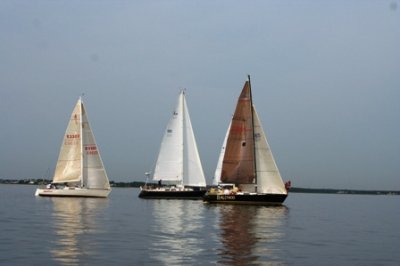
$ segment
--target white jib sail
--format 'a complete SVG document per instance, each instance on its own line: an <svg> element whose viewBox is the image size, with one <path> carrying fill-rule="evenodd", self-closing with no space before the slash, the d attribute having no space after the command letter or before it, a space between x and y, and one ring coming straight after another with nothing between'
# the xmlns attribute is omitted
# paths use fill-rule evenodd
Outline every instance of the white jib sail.
<svg viewBox="0 0 400 266"><path fill-rule="evenodd" d="M215 171L213 180L212 184L215 185L219 185L217 184L221 183L221 176L223 159L225 154L226 143L229 135L231 125L231 121L230 123L227 130L222 146L217 164L216 170Z"/></svg>
<svg viewBox="0 0 400 266"><path fill-rule="evenodd" d="M53 179L53 183L76 182L81 182L82 174L81 163L81 137L81 107L80 100L78 100L77 104L76 104L69 121L64 137L61 147Z"/></svg>
<svg viewBox="0 0 400 266"><path fill-rule="evenodd" d="M183 180L183 94L181 93L178 98L178 101L172 117L169 121L161 143L159 154L157 160L155 169L153 177L153 180L159 180L166 181L166 183L178 184L182 184Z"/></svg>
<svg viewBox="0 0 400 266"><path fill-rule="evenodd" d="M184 92L180 92L183 98L183 121L184 127L183 125L184 134L183 132L184 140L184 159L183 184L186 186L194 186L205 187L206 183L204 174L196 142L194 134L186 101L185 97Z"/></svg>
<svg viewBox="0 0 400 266"><path fill-rule="evenodd" d="M96 144L94 136L90 126L85 108L82 101L82 144L83 174L83 183L84 187L91 189L109 189L110 187L109 181L101 158L99 149Z"/></svg>
<svg viewBox="0 0 400 266"><path fill-rule="evenodd" d="M282 194L287 194L284 184L277 166L273 157L272 152L270 148L254 105L253 104L254 124L254 129L255 151L256 162L257 182L257 192L261 193Z"/></svg>

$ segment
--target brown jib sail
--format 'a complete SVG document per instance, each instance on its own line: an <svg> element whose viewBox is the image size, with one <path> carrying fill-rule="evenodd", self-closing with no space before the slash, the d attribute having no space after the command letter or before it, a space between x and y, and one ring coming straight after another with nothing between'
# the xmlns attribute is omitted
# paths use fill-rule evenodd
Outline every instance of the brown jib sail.
<svg viewBox="0 0 400 266"><path fill-rule="evenodd" d="M250 82L246 80L237 104L235 112L233 117L229 135L227 141L222 167L221 177L221 181L225 183L246 184L254 183L255 175L254 141L253 134L254 136L254 130L252 110L252 104Z"/></svg>

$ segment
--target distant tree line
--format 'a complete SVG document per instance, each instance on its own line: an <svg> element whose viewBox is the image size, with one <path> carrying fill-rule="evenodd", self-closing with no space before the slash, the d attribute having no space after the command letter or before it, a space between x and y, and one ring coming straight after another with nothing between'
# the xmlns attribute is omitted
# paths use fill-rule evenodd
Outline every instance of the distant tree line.
<svg viewBox="0 0 400 266"><path fill-rule="evenodd" d="M400 191L375 190L363 190L341 189L337 189L315 188L307 188L291 187L289 190L290 193L308 193L331 194L352 194L375 195L400 195ZM50 184L53 180L45 179L0 179L0 184L16 184L33 185L37 185ZM110 181L110 187L139 187L145 185L145 182L134 181L132 182L120 182ZM157 185L152 183L148 185Z"/></svg>
<svg viewBox="0 0 400 266"><path fill-rule="evenodd" d="M46 179L0 179L0 184L16 184L35 185L51 184L52 180ZM139 187L144 185L146 183L142 182L136 182L138 181L130 182L120 182L110 181L110 186L115 187Z"/></svg>
<svg viewBox="0 0 400 266"><path fill-rule="evenodd" d="M318 189L310 188L299 188L293 187L291 188L290 188L289 192L298 193L310 193L331 194L353 194L374 195L400 195L400 191L396 191L376 190L363 190L343 189L332 189L316 188Z"/></svg>

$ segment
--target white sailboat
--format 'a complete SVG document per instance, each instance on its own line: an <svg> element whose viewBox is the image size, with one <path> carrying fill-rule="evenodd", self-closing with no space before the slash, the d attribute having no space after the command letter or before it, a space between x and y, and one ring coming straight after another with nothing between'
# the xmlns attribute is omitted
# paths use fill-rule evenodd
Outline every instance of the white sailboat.
<svg viewBox="0 0 400 266"><path fill-rule="evenodd" d="M111 190L109 182L103 163L101 159L99 150L96 144L94 136L90 126L85 108L81 98L77 102L70 118L61 147L52 183L45 188L38 188L35 193L35 196L53 196L76 197L107 197Z"/></svg>
<svg viewBox="0 0 400 266"><path fill-rule="evenodd" d="M179 95L177 104L172 116L168 124L162 140L160 149L154 173L152 178L154 182L159 182L159 186L155 187L146 186L142 187L139 197L144 198L198 198L205 194L206 183L205 178L198 151L185 97L185 93L183 89Z"/></svg>
<svg viewBox="0 0 400 266"><path fill-rule="evenodd" d="M253 204L280 204L286 199L288 192L288 183L284 184L268 143L259 118L252 100L250 78L245 84L239 97L234 115L230 124L222 147L215 174L213 183L219 186L216 188L211 188L204 196L204 201L211 203L230 203Z"/></svg>

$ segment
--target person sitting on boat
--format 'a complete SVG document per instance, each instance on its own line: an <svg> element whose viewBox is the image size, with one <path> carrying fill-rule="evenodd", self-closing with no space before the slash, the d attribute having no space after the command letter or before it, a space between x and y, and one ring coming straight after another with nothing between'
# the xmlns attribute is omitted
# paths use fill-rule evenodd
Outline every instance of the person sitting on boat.
<svg viewBox="0 0 400 266"><path fill-rule="evenodd" d="M288 192L291 186L291 181L290 180L286 182L285 184L285 188Z"/></svg>
<svg viewBox="0 0 400 266"><path fill-rule="evenodd" d="M235 195L239 190L239 188L235 186L232 190L231 195Z"/></svg>
<svg viewBox="0 0 400 266"><path fill-rule="evenodd" d="M46 185L47 190L48 189L51 189L52 188L52 184L50 183Z"/></svg>
<svg viewBox="0 0 400 266"><path fill-rule="evenodd" d="M158 186L161 187L162 186L162 182L161 178L158 182Z"/></svg>

